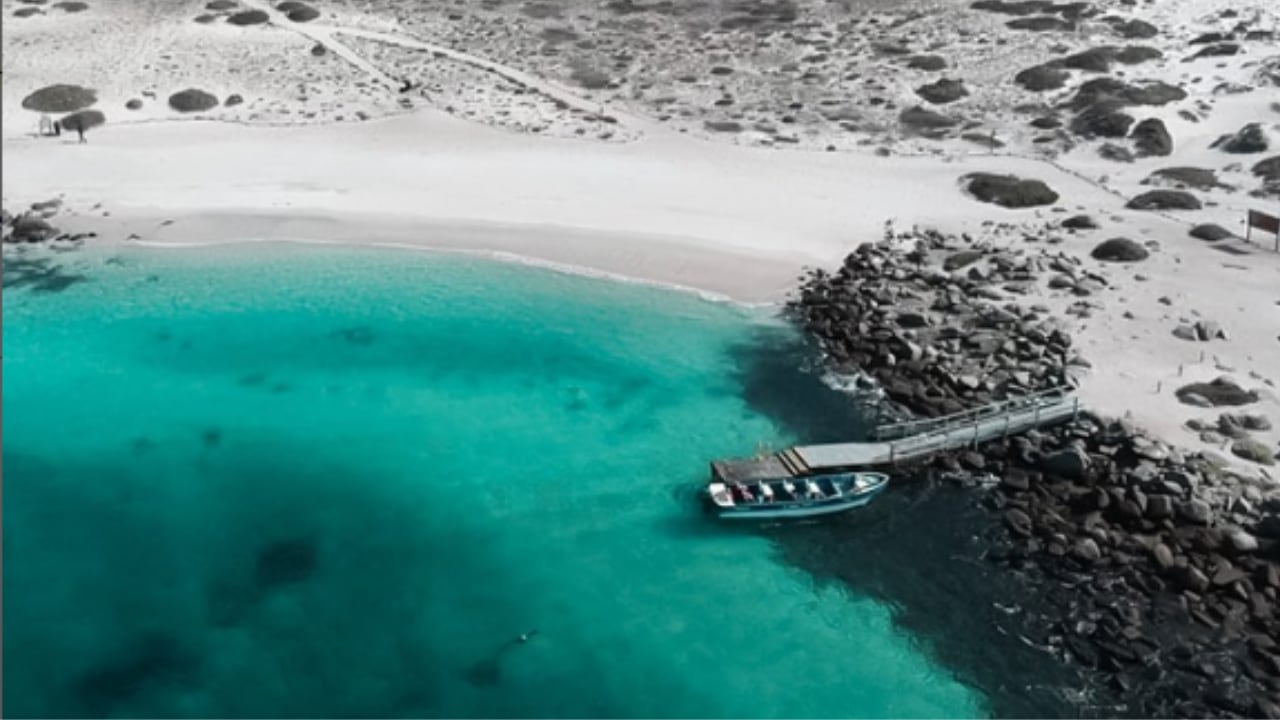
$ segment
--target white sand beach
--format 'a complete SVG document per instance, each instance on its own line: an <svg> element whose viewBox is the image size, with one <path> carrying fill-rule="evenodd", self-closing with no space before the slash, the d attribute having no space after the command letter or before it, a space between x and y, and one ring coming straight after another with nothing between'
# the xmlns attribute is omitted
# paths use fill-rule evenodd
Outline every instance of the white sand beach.
<svg viewBox="0 0 1280 720"><path fill-rule="evenodd" d="M1254 197L1226 186L1251 187L1249 164L1273 153L1280 143L1280 93L1273 87L1223 96L1188 77L1214 74L1225 82L1255 82L1265 44L1244 55L1182 63L1187 35L1199 26L1151 39L1169 55L1143 76L1181 84L1192 94L1185 101L1156 109L1177 141L1171 155L1120 163L1098 157L1094 142L1052 155L1017 141L1022 125L994 129L1012 144L993 153L957 137L936 140L843 132L839 145L732 142L659 122L632 105L495 61L487 72L519 81L541 100L559 100L562 105L518 106L544 130L524 131L475 121L499 96L482 94L448 109L419 100L404 109L393 90L379 85L400 71L366 59L356 30L390 33L422 46L422 38L372 12L336 8L315 25L290 22L270 7L271 25L249 29L156 17L146 29L153 41L129 50L130 37L118 18L82 49L37 56L29 48L60 32L74 38L114 3L99 2L48 27L42 16L11 20L20 3L5 2L4 207L17 211L31 203L61 197L58 225L97 230L100 241L180 245L264 240L407 245L465 252L480 252L692 288L746 302L780 302L804 267L837 268L844 255L890 226L933 229L1023 247L1027 235L1051 235L1103 274L1111 287L1091 299L1098 307L1086 319L1071 319L1077 342L1093 371L1082 380L1082 397L1091 410L1128 418L1178 445L1199 446L1183 423L1194 416L1212 421L1221 410L1182 405L1174 394L1179 385L1228 374L1263 395L1251 409L1280 424L1280 254L1233 239L1215 245L1188 237L1192 224L1212 222L1244 235L1243 214L1250 207L1280 215L1275 197ZM226 58L254 53L298 53L319 41L335 49L324 60L332 75L308 80L308 94L345 100L344 120L288 119L278 114L281 105L247 102L258 110L218 109L185 116L163 106L166 94L191 85L224 94L250 81L229 75L208 52L222 47ZM59 139L33 136L39 114L21 107L22 97L44 85L73 81L98 88L107 123L91 130L84 145L66 132ZM1207 206L1197 211L1150 212L1124 208L1154 168L1193 165L1218 170L1223 186L1202 192ZM976 201L961 188L960 177L974 171L1041 179L1061 196L1052 207L1008 209ZM207 58L184 67L108 70L105 61L133 53L159 64L167 24L192 36L185 52ZM1087 258L1096 243L1118 235L1159 244L1151 258L1137 265L1108 265ZM1262 121L1273 149L1242 160L1209 148L1214 138ZM1229 339L1196 344L1171 333L1179 323L1198 319L1220 322ZM1090 213L1102 229L1068 234L1053 229L1068 214ZM1058 309L1081 299L1041 285L1032 299ZM127 113L123 103L143 88L154 88L160 99ZM1189 7L1187 1L1158 6L1158 23ZM474 60L487 50L440 42ZM253 81L283 98L281 78ZM1274 28L1276 14L1258 5L1260 24ZM956 76L965 76L964 48L953 52ZM1232 459L1241 472L1266 473L1265 467ZM1280 430L1256 435L1274 448ZM372 83L367 94L354 92L356 78ZM586 121L591 130L576 137L571 128ZM591 121L590 107L614 122ZM1003 82L1023 65L1002 67ZM371 119L349 121L357 107Z"/></svg>

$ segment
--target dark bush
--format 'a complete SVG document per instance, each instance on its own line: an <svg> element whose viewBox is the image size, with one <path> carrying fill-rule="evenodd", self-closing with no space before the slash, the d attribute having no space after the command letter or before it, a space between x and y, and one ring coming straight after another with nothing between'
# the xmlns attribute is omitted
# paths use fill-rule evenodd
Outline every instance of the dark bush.
<svg viewBox="0 0 1280 720"><path fill-rule="evenodd" d="M105 122L105 117L102 112L95 110L84 110L64 116L59 122L63 129L69 131L86 130L103 125Z"/></svg>
<svg viewBox="0 0 1280 720"><path fill-rule="evenodd" d="M180 112L199 112L209 110L218 106L219 102L217 97L207 92L194 88L190 88L170 95L168 102L171 108Z"/></svg>
<svg viewBox="0 0 1280 720"><path fill-rule="evenodd" d="M1009 208L1020 208L1054 204L1060 196L1042 181L1025 179L1010 175L999 175L984 173L974 173L964 177L969 192L981 201L997 204Z"/></svg>
<svg viewBox="0 0 1280 720"><path fill-rule="evenodd" d="M309 6L303 6L287 13L287 17L290 21L299 23L308 22L320 17L320 12Z"/></svg>
<svg viewBox="0 0 1280 720"><path fill-rule="evenodd" d="M246 10L231 15L227 18L227 22L239 26L246 26L265 23L269 20L269 16L265 11L257 10Z"/></svg>
<svg viewBox="0 0 1280 720"><path fill-rule="evenodd" d="M91 89L69 84L56 84L39 89L24 98L21 104L23 108L40 112L59 113L74 112L91 106L97 102L96 91Z"/></svg>

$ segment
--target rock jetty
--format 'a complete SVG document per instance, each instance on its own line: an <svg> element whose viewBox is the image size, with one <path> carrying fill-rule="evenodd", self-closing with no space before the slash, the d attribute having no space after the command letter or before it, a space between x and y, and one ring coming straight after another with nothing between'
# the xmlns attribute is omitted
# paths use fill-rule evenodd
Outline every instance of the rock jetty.
<svg viewBox="0 0 1280 720"><path fill-rule="evenodd" d="M1089 675L1124 704L1110 710L1135 716L1202 717L1280 716L1280 620L1275 609L1280 580L1280 495L1259 481L1234 474L1219 455L1180 450L1151 437L1129 423L1083 413L1071 423L933 457L913 472L957 479L979 490L990 515L988 560L1043 587L1048 601L1024 608L1029 642ZM811 271L786 308L790 318L815 341L833 372L860 376L866 386L879 386L890 409L932 417L1016 395L1070 383L1089 363L1074 350L1067 326L1042 305L1025 306L1016 299L1047 275L1049 284L1088 297L1104 284L1069 257L1042 246L1038 254L1012 252L926 231L894 234L854 250L836 272ZM1230 416L1224 424L1242 431L1268 423L1264 417Z"/></svg>

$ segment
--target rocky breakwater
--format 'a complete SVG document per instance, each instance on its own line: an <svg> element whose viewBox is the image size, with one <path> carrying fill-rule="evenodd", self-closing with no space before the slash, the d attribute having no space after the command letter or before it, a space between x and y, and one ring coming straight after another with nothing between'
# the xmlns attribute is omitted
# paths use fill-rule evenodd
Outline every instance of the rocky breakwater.
<svg viewBox="0 0 1280 720"><path fill-rule="evenodd" d="M957 412L998 398L1066 385L1071 372L1087 368L1087 362L1073 351L1067 327L1043 305L1022 306L1014 300L1030 292L1042 273L1055 270L1087 297L1090 283L1100 286L1104 281L1080 270L1078 259L1048 250L1034 254L985 248L934 233L892 236L878 244L865 244L849 255L836 273L813 270L788 308L789 316L816 340L835 371L874 379L893 403L915 414L930 417Z"/></svg>
<svg viewBox="0 0 1280 720"><path fill-rule="evenodd" d="M1280 497L1268 482L1235 474L1217 455L1185 452L1151 438L1132 425L1083 413L1072 422L932 458L917 474L959 478L976 490L989 513L985 559L1019 576L1039 592L1008 601L1020 608L1016 631L1024 640L1087 678L1088 713L1119 716L1194 717L1280 716L1280 514ZM836 273L812 272L788 307L792 318L815 339L836 372L859 372L874 379L891 402L918 414L936 415L1063 383L1088 363L1074 352L1067 329L1042 306L1023 307L1012 298L1040 281L1041 272L1070 279L1069 292L1087 297L1096 281L1068 258L1049 249L1019 254L930 233L912 233L859 247Z"/></svg>

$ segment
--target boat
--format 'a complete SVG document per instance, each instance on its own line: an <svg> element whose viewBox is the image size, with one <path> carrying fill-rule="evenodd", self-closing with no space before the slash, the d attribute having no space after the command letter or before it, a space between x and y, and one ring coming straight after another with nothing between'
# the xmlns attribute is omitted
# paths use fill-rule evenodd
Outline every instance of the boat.
<svg viewBox="0 0 1280 720"><path fill-rule="evenodd" d="M888 486L889 475L874 472L845 472L771 479L737 480L718 478L707 485L707 495L710 509L723 519L777 519L804 518L837 513L866 505Z"/></svg>

